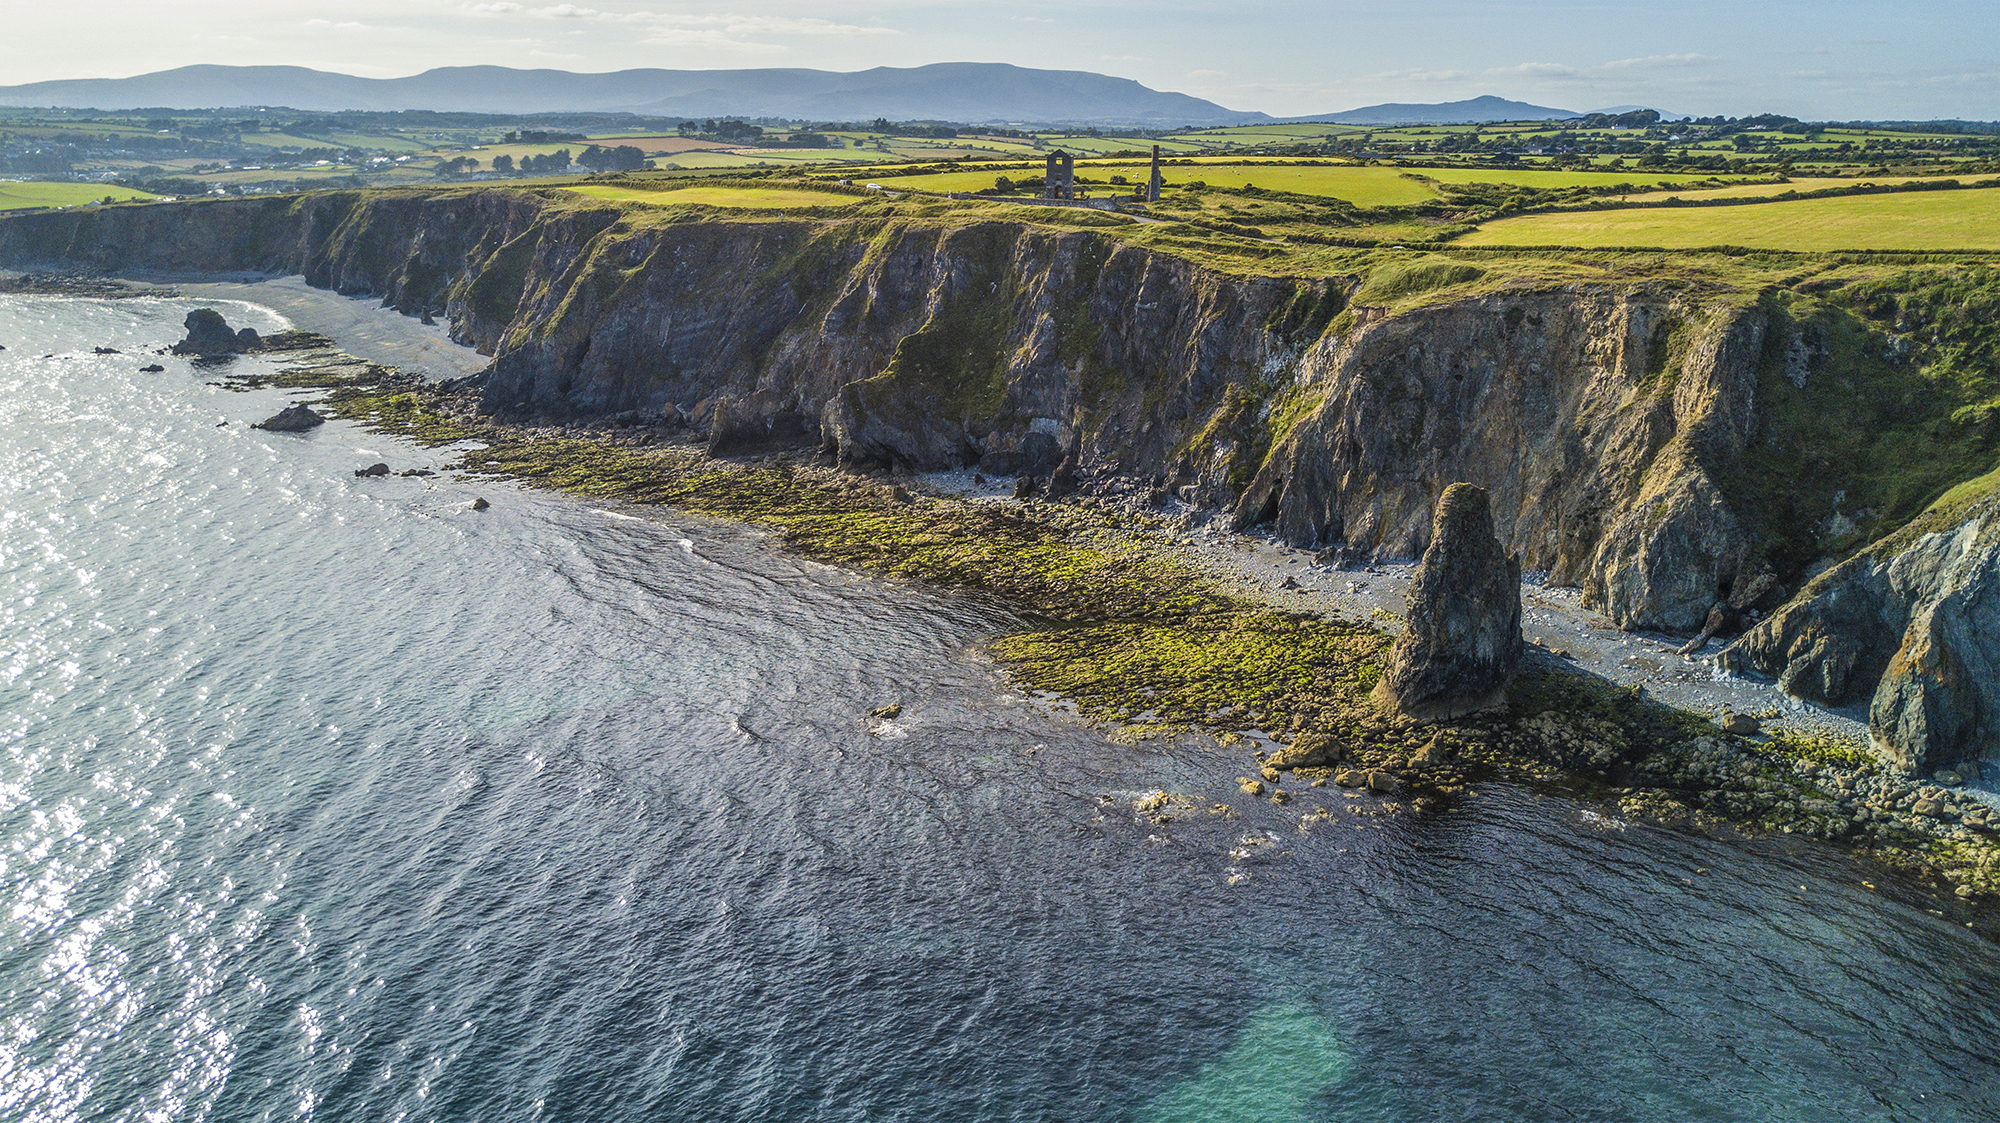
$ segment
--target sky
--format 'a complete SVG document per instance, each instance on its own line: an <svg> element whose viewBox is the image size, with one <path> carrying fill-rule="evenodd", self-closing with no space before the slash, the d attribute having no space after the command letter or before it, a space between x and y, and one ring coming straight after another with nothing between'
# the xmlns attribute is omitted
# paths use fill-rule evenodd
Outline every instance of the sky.
<svg viewBox="0 0 2000 1123"><path fill-rule="evenodd" d="M181 0L144 2L0 0L0 86L63 78L129 76L195 63L296 65L371 77L402 76L440 65L488 64L565 69L805 67L835 71L968 60L1100 72L1278 117L1328 112L1388 101L1439 102L1490 94L1578 112L1635 103L1687 115L1782 113L1809 119L2000 119L2000 4L1993 0L1702 0L1643 4L1614 0L1416 0L1364 3L1347 0L1002 0L830 0L823 2L620 0Z"/></svg>

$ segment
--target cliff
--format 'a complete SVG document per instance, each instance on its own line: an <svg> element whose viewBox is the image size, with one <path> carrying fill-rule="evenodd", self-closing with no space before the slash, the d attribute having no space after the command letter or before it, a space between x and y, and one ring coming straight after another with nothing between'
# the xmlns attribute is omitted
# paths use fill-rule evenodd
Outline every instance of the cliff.
<svg viewBox="0 0 2000 1123"><path fill-rule="evenodd" d="M1788 689L1834 703L1875 687L1895 659L1908 668L1895 682L1964 682L1985 672L2000 636L1952 606L1970 558L1994 557L1986 527L1948 531L1951 576L1899 582L1886 555L1848 556L1917 519L1944 491L1993 467L2000 428L1980 322L2000 281L1952 264L1891 277L1868 264L1654 260L1623 273L1554 257L1351 252L1266 276L1177 252L1158 230L887 205L800 216L621 207L514 189L428 191L337 193L22 215L0 220L0 264L125 270L298 272L317 285L449 317L454 335L494 358L477 389L486 412L519 420L659 419L705 431L715 453L816 446L848 465L1046 475L1062 464L1092 488L1167 492L1303 546L1343 548L1350 557L1415 558L1427 545L1431 509L1447 484L1466 481L1490 491L1501 544L1628 627L1693 632L1713 615L1766 612L1818 573L1807 592L1737 646L1736 666L1784 675ZM1990 751L1985 717L1915 720L1944 687L1897 688L1878 708L1885 753L1915 767ZM1929 640L1904 643L1919 616Z"/></svg>

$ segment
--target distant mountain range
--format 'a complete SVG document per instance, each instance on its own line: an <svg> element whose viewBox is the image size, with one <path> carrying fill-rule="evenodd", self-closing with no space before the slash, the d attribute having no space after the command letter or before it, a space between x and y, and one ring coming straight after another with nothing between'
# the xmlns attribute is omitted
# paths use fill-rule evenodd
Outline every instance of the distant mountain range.
<svg viewBox="0 0 2000 1123"><path fill-rule="evenodd" d="M638 69L594 74L484 66L438 68L403 78L371 79L292 66L190 66L126 78L59 80L0 87L0 105L17 107L206 109L264 106L315 112L423 110L504 114L622 112L671 117L768 117L811 121L926 120L976 124L1017 123L1162 127L1252 124L1277 120L1260 112L1237 111L1185 94L1151 89L1135 81L1087 72L1028 69L1007 64L943 63L910 68L881 68L849 73L801 69L682 70ZM1372 125L1549 120L1581 116L1575 112L1487 96L1464 101L1428 104L1391 103L1286 121Z"/></svg>
<svg viewBox="0 0 2000 1123"><path fill-rule="evenodd" d="M191 66L128 78L61 80L0 88L0 105L114 109L155 108L182 109L265 106L320 112L422 110L495 113L625 112L674 117L770 117L821 121L926 120L972 123L1018 122L1155 126L1224 125L1271 120L1265 114L1234 111L1189 95L1152 90L1132 80L1076 71L1035 70L1004 64L948 63L909 68L878 68L852 73L800 69L686 70L641 69L592 74L486 66L438 68L405 78L371 79L290 66Z"/></svg>
<svg viewBox="0 0 2000 1123"><path fill-rule="evenodd" d="M1539 106L1492 96L1483 96L1458 102L1422 104L1390 103L1371 106L1341 112L1293 119L1304 122L1372 125L1447 124L1534 120L1555 120L1582 116L1578 112Z"/></svg>

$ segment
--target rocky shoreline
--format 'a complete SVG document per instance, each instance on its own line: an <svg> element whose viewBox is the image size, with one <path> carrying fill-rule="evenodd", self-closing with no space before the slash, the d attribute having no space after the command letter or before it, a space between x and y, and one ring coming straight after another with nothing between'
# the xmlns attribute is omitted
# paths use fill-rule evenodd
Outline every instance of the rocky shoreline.
<svg viewBox="0 0 2000 1123"><path fill-rule="evenodd" d="M626 417L548 427L498 422L484 412L476 388L442 384L345 354L321 336L276 375L239 382L309 390L321 412L432 446L470 440L484 447L450 469L635 503L661 505L772 526L786 546L822 561L994 595L1038 624L993 643L998 659L1023 685L1065 698L1117 741L1199 732L1251 752L1257 776L1236 777L1243 793L1286 803L1297 786L1347 786L1420 814L1447 809L1489 776L1558 784L1631 816L1696 830L1803 835L1854 847L1940 882L1968 908L2000 895L2000 816L1972 790L1910 780L1874 764L1838 724L1766 737L1731 734L1703 716L1597 674L1545 636L1527 648L1520 679L1505 708L1432 724L1393 714L1372 701L1399 618L1391 608L1347 613L1367 598L1315 595L1298 577L1397 586L1392 573L1339 569L1296 551L1192 521L1087 478L1070 498L1013 498L1012 482L852 472L802 452L717 460L703 435L677 419ZM1559 604L1561 592L1528 585L1525 603ZM1162 808L1134 808L1144 818L1161 819Z"/></svg>
<svg viewBox="0 0 2000 1123"><path fill-rule="evenodd" d="M842 471L805 452L719 460L685 427L623 418L580 425L528 426L498 422L482 413L476 393L345 359L288 370L281 384L324 390L326 413L434 446L469 440L481 446L450 470L773 526L785 546L822 561L994 595L1042 625L994 641L995 656L1025 686L1067 699L1079 716L1125 742L1198 731L1250 752L1256 775L1235 778L1244 793L1287 803L1298 786L1347 786L1420 814L1448 808L1488 777L1557 784L1625 815L1692 830L1805 836L1852 847L1937 883L1969 909L2000 899L2000 813L1975 790L1902 777L1872 761L1853 738L1858 723L1809 725L1773 736L1730 734L1710 716L1660 702L1643 687L1603 679L1544 643L1527 646L1520 679L1505 708L1432 723L1389 713L1371 700L1396 620L1274 608L1297 591L1218 561L1260 549L1255 540L1199 534L1109 496L1015 499L1006 483ZM1135 807L1135 814L1160 822L1172 809Z"/></svg>

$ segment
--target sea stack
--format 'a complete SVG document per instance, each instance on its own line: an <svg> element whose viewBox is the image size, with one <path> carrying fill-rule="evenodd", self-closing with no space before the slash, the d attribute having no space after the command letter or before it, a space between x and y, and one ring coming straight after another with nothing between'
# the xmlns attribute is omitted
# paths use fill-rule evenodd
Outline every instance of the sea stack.
<svg viewBox="0 0 2000 1123"><path fill-rule="evenodd" d="M1522 644L1518 559L1506 553L1496 538L1486 490L1459 482L1447 488L1435 507L1432 535L1408 592L1408 626L1393 648L1375 696L1379 702L1419 721L1443 721L1500 704L1519 666Z"/></svg>

